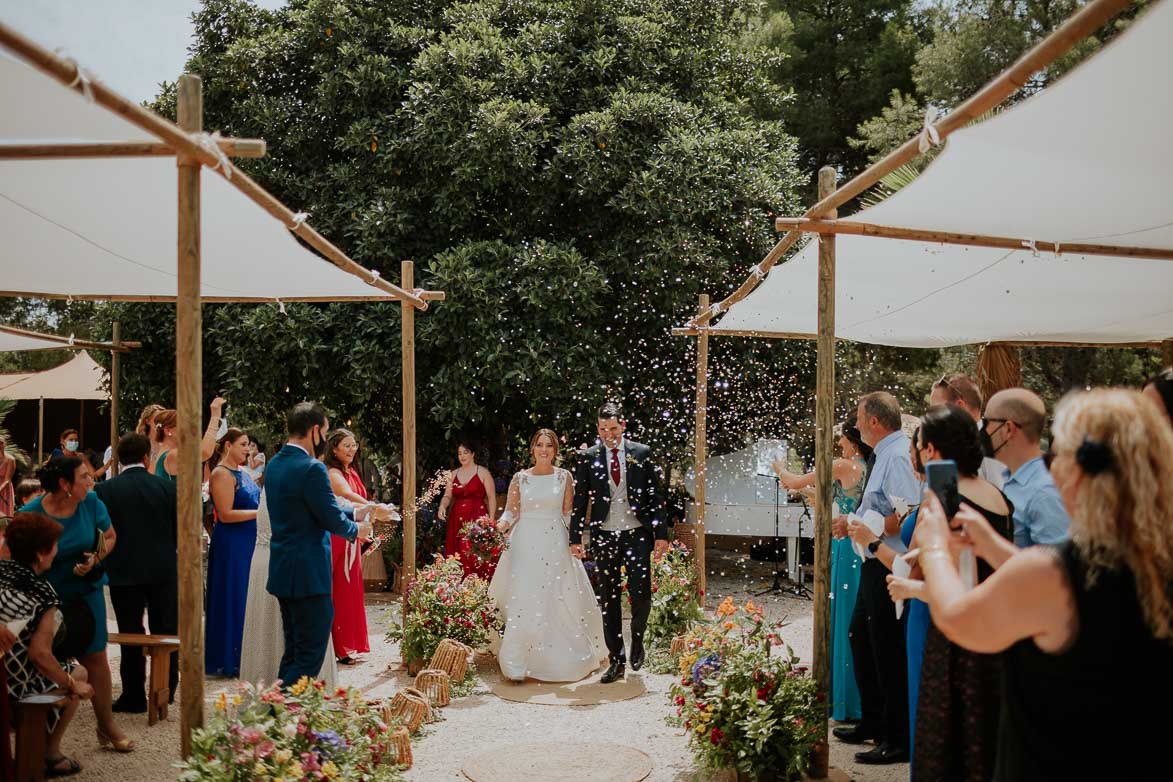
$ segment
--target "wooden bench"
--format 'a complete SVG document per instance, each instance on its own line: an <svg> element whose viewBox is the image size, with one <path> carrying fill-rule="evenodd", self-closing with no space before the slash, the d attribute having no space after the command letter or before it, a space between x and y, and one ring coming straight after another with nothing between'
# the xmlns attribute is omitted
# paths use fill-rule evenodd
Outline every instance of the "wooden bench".
<svg viewBox="0 0 1173 782"><path fill-rule="evenodd" d="M148 693L148 725L152 726L161 719L166 719L168 715L168 703L171 695L169 686L170 654L179 650L179 640L178 636L164 635L119 633L110 633L108 642L125 647L129 646L141 648L150 659L150 667Z"/></svg>
<svg viewBox="0 0 1173 782"><path fill-rule="evenodd" d="M62 707L68 703L69 697L64 691L52 691L44 694L29 695L13 703L14 713L16 755L15 760L16 782L40 782L45 779L48 715L50 709Z"/></svg>

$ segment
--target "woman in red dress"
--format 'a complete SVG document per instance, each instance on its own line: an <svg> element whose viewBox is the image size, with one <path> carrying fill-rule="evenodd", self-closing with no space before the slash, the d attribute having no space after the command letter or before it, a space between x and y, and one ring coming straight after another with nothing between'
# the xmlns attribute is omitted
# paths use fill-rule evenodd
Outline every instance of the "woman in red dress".
<svg viewBox="0 0 1173 782"><path fill-rule="evenodd" d="M353 544L340 537L331 535L334 618L332 632L333 647L339 664L351 665L357 662L352 655L370 652L364 603L364 584L361 568L361 549L367 539L358 537ZM359 506L369 503L367 491L357 470L352 466L358 447L354 435L346 429L340 427L329 434L327 451L324 460L327 466L332 489L337 497Z"/></svg>
<svg viewBox="0 0 1173 782"><path fill-rule="evenodd" d="M496 560L481 561L472 553L470 543L460 535L461 528L466 522L486 516L491 520L496 520L497 502L494 481L488 470L478 465L472 445L469 441L461 441L457 447L458 468L449 474L445 491L438 510L439 519L446 522L446 533L445 556L457 555L461 559L465 576L474 573L487 580L491 578L496 565Z"/></svg>

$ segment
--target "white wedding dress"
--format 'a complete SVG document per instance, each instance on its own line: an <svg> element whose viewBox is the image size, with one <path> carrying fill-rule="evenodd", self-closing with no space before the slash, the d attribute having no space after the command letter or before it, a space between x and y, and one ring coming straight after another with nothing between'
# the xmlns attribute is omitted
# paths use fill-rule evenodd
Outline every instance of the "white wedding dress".
<svg viewBox="0 0 1173 782"><path fill-rule="evenodd" d="M263 489L258 509L256 542L250 570L240 664L240 679L255 684L262 682L268 685L277 679L280 661L284 651L282 620L279 601L266 590L269 568L272 530ZM330 691L337 687L337 668L333 647L330 639L319 676Z"/></svg>
<svg viewBox="0 0 1173 782"><path fill-rule="evenodd" d="M497 653L501 674L512 680L533 679L554 682L577 682L592 673L606 657L601 613L582 562L570 555L568 530L563 518L573 496L573 481L568 471L556 468L551 475L534 475L528 471L518 472L510 489L506 518L513 516L508 549L502 554L490 585L490 595L504 616L506 626Z"/></svg>

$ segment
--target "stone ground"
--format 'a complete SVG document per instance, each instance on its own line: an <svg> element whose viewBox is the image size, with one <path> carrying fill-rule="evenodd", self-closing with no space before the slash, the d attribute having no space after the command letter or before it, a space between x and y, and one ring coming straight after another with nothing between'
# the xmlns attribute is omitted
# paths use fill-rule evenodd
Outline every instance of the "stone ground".
<svg viewBox="0 0 1173 782"><path fill-rule="evenodd" d="M628 701L603 705L559 707L506 702L492 695L483 682L497 674L491 658L479 659L478 669L482 682L473 695L457 700L442 711L442 720L429 726L413 745L415 764L405 777L412 782L433 782L465 780L460 768L465 760L484 751L506 745L540 742L556 745L579 741L608 741L636 748L650 756L653 766L648 782L710 782L710 778L695 769L682 732L665 724L664 717L672 711L667 693L673 677L640 672L648 693ZM75 779L141 782L176 779L173 767L179 748L178 711L173 707L169 720L147 728L145 715L119 715L124 729L138 744L135 752L124 756L100 751L95 740L93 711L84 704L65 738L64 750L85 768ZM368 594L367 611L372 651L359 666L340 668L340 683L360 688L370 698L389 697L410 680L399 668L398 646L383 641L383 629L397 612L395 601L387 594ZM730 594L739 604L771 584L771 564L753 562L743 555L711 550L708 561L710 607ZM812 603L789 595L767 595L753 599L764 604L768 617L788 622L782 635L804 661L811 657ZM831 740L831 763L857 781L902 782L908 778L907 764L885 767L858 766L852 759L856 749ZM205 690L209 700L234 686L236 680L208 678ZM116 694L118 646L111 646L110 651Z"/></svg>

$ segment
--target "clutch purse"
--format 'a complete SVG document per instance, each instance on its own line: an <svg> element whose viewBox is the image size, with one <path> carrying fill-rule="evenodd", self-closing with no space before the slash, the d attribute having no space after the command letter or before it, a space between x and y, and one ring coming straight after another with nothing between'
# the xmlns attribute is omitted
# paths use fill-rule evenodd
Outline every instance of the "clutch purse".
<svg viewBox="0 0 1173 782"><path fill-rule="evenodd" d="M101 530L95 528L95 539L91 550L82 552L78 555L76 564L84 564L88 555L92 554L96 555L99 559L103 559L106 551L105 539ZM101 563L97 563L85 574L79 577L84 581L88 583L94 583L101 579L105 574L105 568Z"/></svg>

